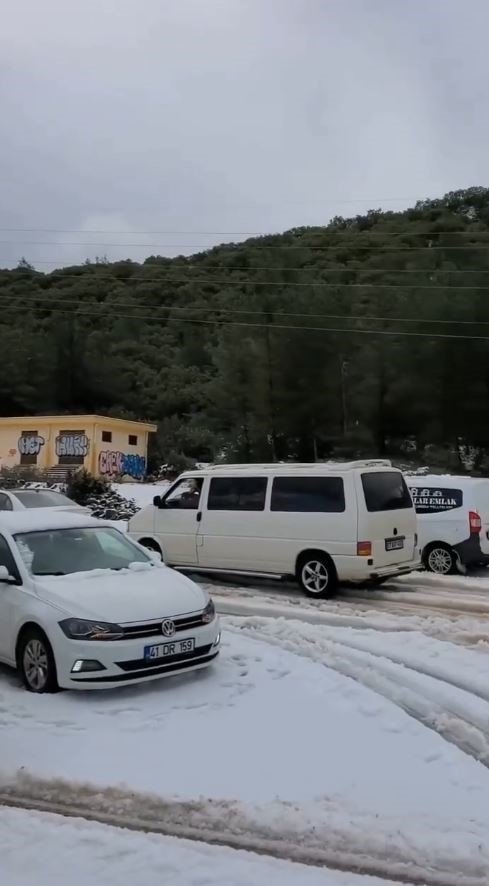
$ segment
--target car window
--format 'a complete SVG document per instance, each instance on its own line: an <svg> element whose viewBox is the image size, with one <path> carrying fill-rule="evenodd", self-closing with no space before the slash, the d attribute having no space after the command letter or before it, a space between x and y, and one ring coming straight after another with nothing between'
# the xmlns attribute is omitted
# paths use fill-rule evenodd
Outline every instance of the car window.
<svg viewBox="0 0 489 886"><path fill-rule="evenodd" d="M24 489L26 490L15 490L14 493L16 497L24 507L29 508L62 506L66 507L68 505L73 506L75 503L65 495L56 491L48 490Z"/></svg>
<svg viewBox="0 0 489 886"><path fill-rule="evenodd" d="M236 478L220 477L211 480L207 506L208 510L245 511L264 511L265 504L267 481L267 477L240 477Z"/></svg>
<svg viewBox="0 0 489 886"><path fill-rule="evenodd" d="M203 482L202 478L186 478L177 483L169 492L163 500L165 507L179 509L198 509L199 505Z"/></svg>
<svg viewBox="0 0 489 886"><path fill-rule="evenodd" d="M278 512L340 513L345 511L345 505L344 486L342 478L336 477L278 477L273 480L271 502L271 510Z"/></svg>
<svg viewBox="0 0 489 886"><path fill-rule="evenodd" d="M12 503L9 497L4 493L0 493L0 511L11 510L12 510Z"/></svg>
<svg viewBox="0 0 489 886"><path fill-rule="evenodd" d="M404 478L400 472L394 471L375 471L362 474L362 482L367 510L373 512L390 511L394 510L412 508L413 502Z"/></svg>
<svg viewBox="0 0 489 886"><path fill-rule="evenodd" d="M11 550L5 538L0 535L0 566L6 567L10 575L18 579L20 576Z"/></svg>
<svg viewBox="0 0 489 886"><path fill-rule="evenodd" d="M143 551L132 543L130 539L111 527L86 527L77 529L71 528L16 534L15 539L24 562L31 573L35 575L63 575L72 573L102 569L117 570L129 567L133 563L152 563L151 558Z"/></svg>
<svg viewBox="0 0 489 886"><path fill-rule="evenodd" d="M460 489L437 487L416 486L418 487L410 487L410 490L415 508L417 514L438 513L463 507L463 491Z"/></svg>

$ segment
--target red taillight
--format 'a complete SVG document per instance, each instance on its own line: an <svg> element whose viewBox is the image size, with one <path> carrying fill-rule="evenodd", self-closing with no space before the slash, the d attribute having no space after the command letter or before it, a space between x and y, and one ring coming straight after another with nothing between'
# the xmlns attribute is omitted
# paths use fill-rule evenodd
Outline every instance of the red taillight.
<svg viewBox="0 0 489 886"><path fill-rule="evenodd" d="M472 534L476 534L480 533L482 526L481 518L478 513L471 511L469 513L469 519L470 531Z"/></svg>
<svg viewBox="0 0 489 886"><path fill-rule="evenodd" d="M365 557L371 557L372 551L372 543L369 541L361 541L357 543L357 555Z"/></svg>

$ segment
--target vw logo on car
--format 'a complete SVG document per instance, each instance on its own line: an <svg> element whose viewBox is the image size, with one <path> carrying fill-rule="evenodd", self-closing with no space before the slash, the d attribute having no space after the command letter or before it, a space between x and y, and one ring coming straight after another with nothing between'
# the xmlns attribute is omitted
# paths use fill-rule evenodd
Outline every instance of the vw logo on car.
<svg viewBox="0 0 489 886"><path fill-rule="evenodd" d="M162 635L166 637L172 637L175 633L175 624L173 620L169 619L165 619L162 623L161 628Z"/></svg>

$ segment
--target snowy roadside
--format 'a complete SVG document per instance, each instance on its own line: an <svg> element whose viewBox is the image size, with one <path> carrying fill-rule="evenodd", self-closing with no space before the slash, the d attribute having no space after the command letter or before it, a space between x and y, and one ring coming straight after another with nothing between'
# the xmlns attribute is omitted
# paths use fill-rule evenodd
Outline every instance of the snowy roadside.
<svg viewBox="0 0 489 886"><path fill-rule="evenodd" d="M15 802L54 803L48 809L60 811L59 804L71 805L70 814L100 815L103 820L265 852L290 858L441 886L481 886L489 880L489 771L472 757L485 754L489 704L475 693L483 694L489 666L478 653L445 645L421 636L335 629L277 619L226 619L222 659L208 672L113 692L32 697L19 690L16 680L0 673L0 727L2 731L2 796ZM469 744L477 739L481 746L459 750L460 737ZM422 722L434 716L430 730ZM439 737L446 731L451 743Z"/></svg>
<svg viewBox="0 0 489 886"><path fill-rule="evenodd" d="M32 886L34 873L37 886L123 886L133 886L140 881L144 871L144 881L155 884L174 883L180 886L203 886L211 883L215 886L262 886L394 886L386 880L312 868L247 853L143 833L137 833L79 820L70 820L57 816L0 808L0 880L8 886Z"/></svg>

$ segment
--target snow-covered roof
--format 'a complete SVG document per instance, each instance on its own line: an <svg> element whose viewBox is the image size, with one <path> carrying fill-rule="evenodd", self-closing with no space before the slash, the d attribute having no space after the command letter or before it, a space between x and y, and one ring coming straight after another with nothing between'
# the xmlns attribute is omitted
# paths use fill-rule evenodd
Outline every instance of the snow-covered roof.
<svg viewBox="0 0 489 886"><path fill-rule="evenodd" d="M45 509L38 509L32 508L24 511L0 512L0 531L12 534L20 533L68 528L79 528L106 525L101 521L82 513L78 514L65 511L61 508Z"/></svg>

